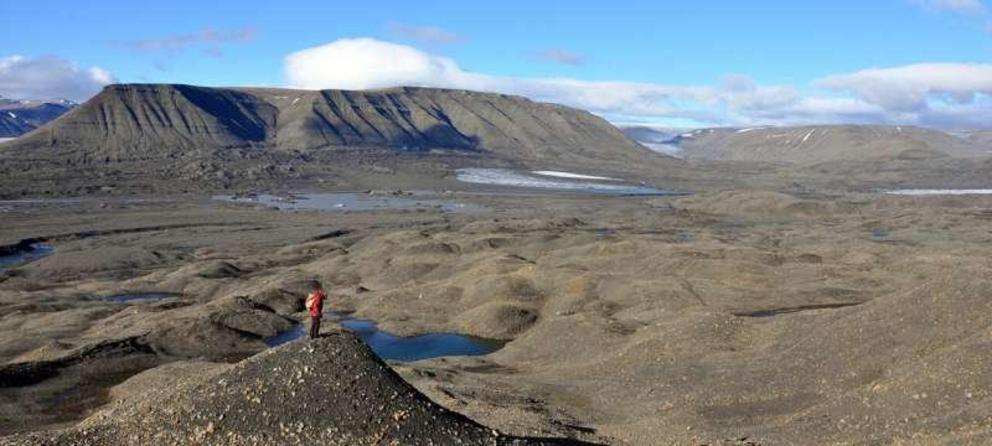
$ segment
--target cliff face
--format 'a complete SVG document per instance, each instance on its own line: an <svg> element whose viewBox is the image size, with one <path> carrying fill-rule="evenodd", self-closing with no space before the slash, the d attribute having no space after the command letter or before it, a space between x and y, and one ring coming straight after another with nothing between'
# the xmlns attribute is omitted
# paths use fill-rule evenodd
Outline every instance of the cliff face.
<svg viewBox="0 0 992 446"><path fill-rule="evenodd" d="M12 146L31 147L57 153L63 150L84 152L96 156L108 156L130 158L153 158L166 155L182 150L206 150L234 146L241 146L267 140L267 130L274 122L276 114L275 108L247 94L235 91L186 86L128 85L114 85L106 88L97 96L41 129L16 141Z"/></svg>
<svg viewBox="0 0 992 446"><path fill-rule="evenodd" d="M252 88L236 89L207 88L181 85L114 85L53 123L3 148L8 152L30 148L34 154L81 154L118 159L145 159L214 152L237 147L258 147L280 152L373 149L406 152L425 152L438 149L465 152L515 159L635 159L639 156L654 156L604 120L586 112L562 106L534 102L520 97L453 90L402 88L368 91L308 91Z"/></svg>

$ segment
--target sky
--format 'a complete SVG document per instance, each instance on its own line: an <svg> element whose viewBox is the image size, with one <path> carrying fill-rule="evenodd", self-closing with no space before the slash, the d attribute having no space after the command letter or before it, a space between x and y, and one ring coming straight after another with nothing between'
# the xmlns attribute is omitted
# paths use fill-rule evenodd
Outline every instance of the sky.
<svg viewBox="0 0 992 446"><path fill-rule="evenodd" d="M685 127L780 125L819 123L873 123L951 128L992 128L992 5L983 0L681 1L536 1L504 0L499 2L431 1L284 1L273 2L157 0L135 1L44 1L0 0L0 95L10 98L86 100L108 83L181 83L211 86L264 86L314 89L333 88L360 89L407 85L471 89L513 94L587 109L616 123Z"/></svg>

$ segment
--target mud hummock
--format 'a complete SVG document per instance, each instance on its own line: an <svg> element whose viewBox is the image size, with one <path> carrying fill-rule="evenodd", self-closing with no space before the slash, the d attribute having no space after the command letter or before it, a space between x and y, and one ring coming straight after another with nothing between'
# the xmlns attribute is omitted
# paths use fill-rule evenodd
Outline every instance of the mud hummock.
<svg viewBox="0 0 992 446"><path fill-rule="evenodd" d="M378 358L355 336L345 332L331 332L316 340L292 343L254 356L234 365L202 365L157 393L133 392L72 428L57 432L8 438L10 445L247 444L259 445L312 444L333 445L386 444L539 445L587 444L571 440L520 438L506 436L436 404L408 384ZM121 384L123 389L157 371L152 370Z"/></svg>

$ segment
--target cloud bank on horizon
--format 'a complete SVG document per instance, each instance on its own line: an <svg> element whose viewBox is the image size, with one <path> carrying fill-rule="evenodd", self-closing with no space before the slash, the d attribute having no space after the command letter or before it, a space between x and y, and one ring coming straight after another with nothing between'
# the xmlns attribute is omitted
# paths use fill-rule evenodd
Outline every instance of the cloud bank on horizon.
<svg viewBox="0 0 992 446"><path fill-rule="evenodd" d="M82 68L70 61L52 56L32 58L18 55L0 57L0 95L13 99L68 99L78 101L85 100L97 93L102 87L117 81L109 71L97 66Z"/></svg>
<svg viewBox="0 0 992 446"><path fill-rule="evenodd" d="M368 38L348 38L294 52L285 58L283 71L290 87L308 89L366 89L408 86L466 89L512 94L584 108L616 122L657 124L680 123L700 126L829 123L883 123L949 127L988 127L992 121L992 64L926 63L886 68L876 68L826 76L807 86L781 85L760 85L744 75L727 75L719 85L684 85L615 81L591 81L569 78L516 77L492 75L463 69L455 60L423 51L414 47Z"/></svg>
<svg viewBox="0 0 992 446"><path fill-rule="evenodd" d="M367 89L407 86L465 89L510 94L583 108L617 123L691 127L859 123L917 125L946 128L992 128L992 64L925 63L885 68L875 68L825 76L808 85L761 85L743 75L726 75L718 85L685 85L616 81L593 81L561 77L518 77L494 75L463 69L455 60L406 45L367 38L347 38L294 52L284 58L283 66L287 87L309 89ZM0 94L15 99L40 99L61 98L85 100L116 79L110 72L98 66L83 68L69 61L51 56L33 58L16 56L0 57Z"/></svg>

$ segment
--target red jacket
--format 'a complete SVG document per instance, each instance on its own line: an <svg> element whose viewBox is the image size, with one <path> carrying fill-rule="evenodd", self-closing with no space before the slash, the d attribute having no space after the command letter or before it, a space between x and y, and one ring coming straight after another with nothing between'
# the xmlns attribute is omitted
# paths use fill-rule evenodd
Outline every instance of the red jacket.
<svg viewBox="0 0 992 446"><path fill-rule="evenodd" d="M312 291L308 296L308 300L312 295L313 299L312 304L309 309L309 315L312 317L322 317L323 305L326 295L323 290Z"/></svg>

